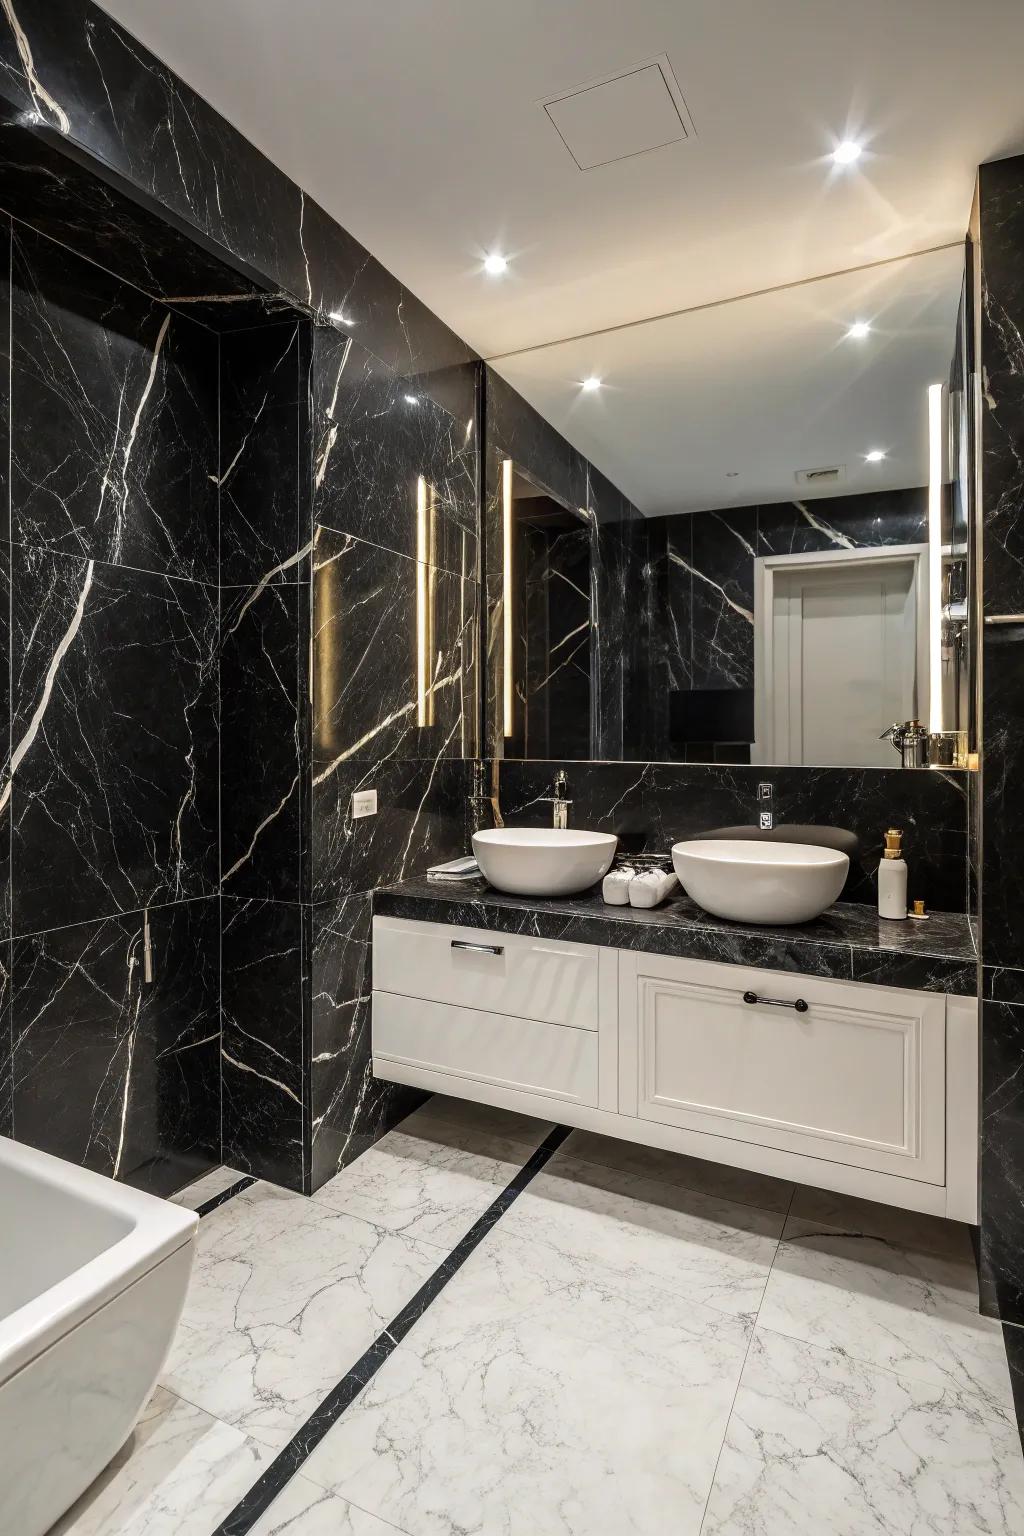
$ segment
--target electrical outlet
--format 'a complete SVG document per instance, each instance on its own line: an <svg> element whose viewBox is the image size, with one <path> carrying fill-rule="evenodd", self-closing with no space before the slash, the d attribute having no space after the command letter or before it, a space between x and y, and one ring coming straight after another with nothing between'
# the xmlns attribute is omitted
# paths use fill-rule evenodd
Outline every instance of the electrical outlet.
<svg viewBox="0 0 1024 1536"><path fill-rule="evenodd" d="M362 790L353 793L351 799L351 813L353 820L378 814L377 790Z"/></svg>
<svg viewBox="0 0 1024 1536"><path fill-rule="evenodd" d="M760 800L770 800L773 795L773 785L769 782L759 782L757 788L757 798Z"/></svg>
<svg viewBox="0 0 1024 1536"><path fill-rule="evenodd" d="M773 826L773 814L769 811L762 811L760 814L759 824L761 830L771 830Z"/></svg>

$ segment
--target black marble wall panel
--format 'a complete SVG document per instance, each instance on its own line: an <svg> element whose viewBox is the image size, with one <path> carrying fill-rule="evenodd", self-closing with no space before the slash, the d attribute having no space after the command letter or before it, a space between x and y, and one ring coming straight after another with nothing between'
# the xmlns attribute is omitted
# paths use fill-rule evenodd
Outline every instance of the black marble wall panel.
<svg viewBox="0 0 1024 1536"><path fill-rule="evenodd" d="M227 1164L298 1191L309 1191L309 1111L307 1091L309 1041L310 909L306 904L276 900L245 900L224 896L222 916L222 1026L223 1158Z"/></svg>
<svg viewBox="0 0 1024 1536"><path fill-rule="evenodd" d="M10 325L10 392L4 370L3 431L10 436L9 544L3 545L3 629L10 619L10 666L3 665L3 779L5 934L13 931L3 1015L11 1046L0 1081L7 1084L8 1127L20 1138L159 1192L169 1192L218 1158L220 1137L219 1038L217 544L217 336L22 224L14 225L4 330ZM149 908L154 980L145 982L142 946L143 906Z"/></svg>
<svg viewBox="0 0 1024 1536"><path fill-rule="evenodd" d="M1024 1322L1024 1110L1021 1064L1024 1059L1024 1007L1008 1002L985 1000L982 1005L981 1193L980 1262L983 1310L1013 1324Z"/></svg>
<svg viewBox="0 0 1024 1536"><path fill-rule="evenodd" d="M979 886L982 1011L982 1141L980 1262L983 1308L1009 1323L1024 1324L1024 1107L1020 1087L1024 1066L1024 937L1020 919L1024 849L1021 794L1024 785L1024 626L1019 617L1024 610L1024 397L1020 338L1024 328L1024 156L980 167L978 190L980 288L973 294L980 332L981 412L981 605L985 616L980 671L982 772L978 824L980 839Z"/></svg>
<svg viewBox="0 0 1024 1536"><path fill-rule="evenodd" d="M315 521L361 540L415 558L418 550L418 497L424 495L430 527L433 564L449 572L476 578L478 557L475 412L459 418L420 390L417 383L387 367L344 331L320 326L314 332Z"/></svg>
<svg viewBox="0 0 1024 1536"><path fill-rule="evenodd" d="M221 339L220 582L227 587L300 580L296 554L309 539L308 491L300 471L302 455L309 456L307 403L309 324L290 319L228 334Z"/></svg>
<svg viewBox="0 0 1024 1536"><path fill-rule="evenodd" d="M692 687L697 688L752 688L754 681L753 647L754 635L754 564L757 542L757 509L748 508L690 515L692 645L691 649ZM673 563L685 557L673 546Z"/></svg>
<svg viewBox="0 0 1024 1536"><path fill-rule="evenodd" d="M312 1030L314 1045L311 1073L312 1129L312 1185L315 1190L423 1101L424 1093L372 1077L370 1027L372 984L370 938L370 896L365 894L314 908Z"/></svg>
<svg viewBox="0 0 1024 1536"><path fill-rule="evenodd" d="M22 225L16 225L13 249L12 365L13 435L11 503L14 541L55 551L207 582L217 582L217 338L209 330L155 302L99 268Z"/></svg>
<svg viewBox="0 0 1024 1536"><path fill-rule="evenodd" d="M16 934L46 929L141 906L217 892L217 742L216 591L202 585L15 544L12 556L13 921Z"/></svg>
<svg viewBox="0 0 1024 1536"><path fill-rule="evenodd" d="M931 909L963 912L966 846L965 774L905 770L776 768L701 764L529 762L506 760L500 767L501 809L507 824L549 824L550 806L542 802L560 766L567 772L573 824L617 832L624 849L668 854L673 843L715 827L757 824L757 785L769 781L776 824L816 822L847 827L862 839L861 858L852 866L841 900L871 904L876 901L875 875L888 825L905 827L911 898L920 896Z"/></svg>
<svg viewBox="0 0 1024 1536"><path fill-rule="evenodd" d="M220 1134L219 901L214 897L149 910L154 981L145 983L142 912L128 912L18 939L13 945L13 1120L16 1137L64 1158L161 1194L169 1193L218 1159Z"/></svg>
<svg viewBox="0 0 1024 1536"><path fill-rule="evenodd" d="M1024 613L1024 438L1024 370L1021 358L1021 331L1024 308L1024 156L980 166L978 189L980 222L981 290L979 307L981 359L984 377L981 455L983 484L982 519L983 547L982 597L985 615Z"/></svg>

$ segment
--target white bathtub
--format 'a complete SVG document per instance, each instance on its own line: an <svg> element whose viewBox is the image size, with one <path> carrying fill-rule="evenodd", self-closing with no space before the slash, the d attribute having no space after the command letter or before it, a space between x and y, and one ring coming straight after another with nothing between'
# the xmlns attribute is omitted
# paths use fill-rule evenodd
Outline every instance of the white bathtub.
<svg viewBox="0 0 1024 1536"><path fill-rule="evenodd" d="M0 1536L41 1536L90 1484L128 1438L164 1364L185 1299L198 1220L194 1214L0 1136Z"/></svg>

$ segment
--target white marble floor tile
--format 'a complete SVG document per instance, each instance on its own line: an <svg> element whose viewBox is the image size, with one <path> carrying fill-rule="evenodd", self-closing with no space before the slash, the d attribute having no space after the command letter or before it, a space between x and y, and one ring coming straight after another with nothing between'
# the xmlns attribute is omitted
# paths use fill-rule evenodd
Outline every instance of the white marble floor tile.
<svg viewBox="0 0 1024 1536"><path fill-rule="evenodd" d="M758 1326L743 1373L703 1530L703 1536L1017 1536L1024 1528L1024 1468L1016 1428L999 1417L985 1414L972 1394L895 1375L850 1359L837 1349L817 1349Z"/></svg>
<svg viewBox="0 0 1024 1536"><path fill-rule="evenodd" d="M196 1211L201 1205L246 1177L244 1173L226 1166L219 1166L170 1196L171 1202Z"/></svg>
<svg viewBox="0 0 1024 1536"><path fill-rule="evenodd" d="M438 1265L439 1249L262 1184L233 1199L201 1222L201 1243L183 1316L163 1384L226 1422L238 1426L270 1446L282 1446Z"/></svg>
<svg viewBox="0 0 1024 1536"><path fill-rule="evenodd" d="M888 1369L906 1377L975 1394L987 1412L1012 1416L1012 1395L1000 1325L978 1314L976 1271L972 1259L957 1260L792 1219L787 1224L759 1314L759 1325L815 1345L838 1348L854 1359Z"/></svg>
<svg viewBox="0 0 1024 1536"><path fill-rule="evenodd" d="M165 1390L158 1388L127 1445L72 1509L55 1526L49 1536L208 1536L255 1482L272 1457L259 1443Z"/></svg>
<svg viewBox="0 0 1024 1536"><path fill-rule="evenodd" d="M588 1131L574 1130L560 1148L564 1156L695 1190L721 1198L785 1214L789 1210L794 1191L792 1183L682 1154L649 1147Z"/></svg>
<svg viewBox="0 0 1024 1536"><path fill-rule="evenodd" d="M913 1212L863 1199L808 1187L798 1187L789 1213L792 1217L855 1233L860 1233L896 1243L900 1247L938 1253L954 1259L973 1261L969 1230L965 1225L939 1217Z"/></svg>
<svg viewBox="0 0 1024 1536"><path fill-rule="evenodd" d="M574 1264L553 1251L492 1233L467 1262L305 1464L304 1475L418 1536L696 1536L749 1339L749 1324L652 1286L644 1276L626 1288L619 1274Z"/></svg>
<svg viewBox="0 0 1024 1536"><path fill-rule="evenodd" d="M395 1536L396 1527L334 1495L297 1474L291 1480L269 1509L251 1529L249 1536Z"/></svg>
<svg viewBox="0 0 1024 1536"><path fill-rule="evenodd" d="M478 1131L525 1143L533 1152L553 1128L553 1122L538 1119L524 1114L442 1094L436 1094L402 1122L399 1128L404 1131L412 1131L422 1123L442 1121L462 1129Z"/></svg>
<svg viewBox="0 0 1024 1536"><path fill-rule="evenodd" d="M552 1248L584 1266L594 1261L622 1275L633 1286L656 1285L735 1315L757 1312L785 1218L778 1214L726 1201L658 1181L646 1179L556 1155L501 1219L501 1231L536 1244L536 1265L547 1263L543 1249Z"/></svg>
<svg viewBox="0 0 1024 1536"><path fill-rule="evenodd" d="M314 1197L316 1201L374 1222L379 1226L451 1249L517 1174L531 1152L526 1144L439 1121L419 1123L412 1133L403 1129L390 1132L320 1189Z"/></svg>

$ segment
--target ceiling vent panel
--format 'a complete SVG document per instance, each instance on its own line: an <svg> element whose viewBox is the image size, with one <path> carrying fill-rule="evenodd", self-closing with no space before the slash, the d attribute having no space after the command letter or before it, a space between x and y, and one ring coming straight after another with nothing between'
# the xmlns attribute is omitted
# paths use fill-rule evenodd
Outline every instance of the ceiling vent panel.
<svg viewBox="0 0 1024 1536"><path fill-rule="evenodd" d="M845 466L828 466L795 471L794 477L798 485L814 486L840 483L845 480L846 470Z"/></svg>
<svg viewBox="0 0 1024 1536"><path fill-rule="evenodd" d="M694 126L666 56L629 71L602 79L541 104L579 169L589 170L694 138Z"/></svg>

